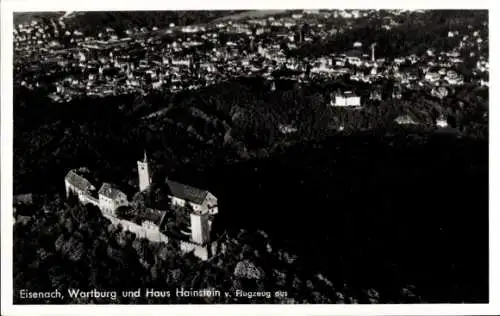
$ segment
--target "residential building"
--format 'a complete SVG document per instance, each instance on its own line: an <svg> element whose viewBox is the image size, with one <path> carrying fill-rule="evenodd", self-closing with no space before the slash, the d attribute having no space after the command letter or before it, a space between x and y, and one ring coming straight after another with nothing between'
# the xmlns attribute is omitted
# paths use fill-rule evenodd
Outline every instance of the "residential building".
<svg viewBox="0 0 500 316"><path fill-rule="evenodd" d="M343 93L338 93L334 95L334 99L330 102L332 106L343 107L357 107L361 106L361 98L351 91L346 91Z"/></svg>

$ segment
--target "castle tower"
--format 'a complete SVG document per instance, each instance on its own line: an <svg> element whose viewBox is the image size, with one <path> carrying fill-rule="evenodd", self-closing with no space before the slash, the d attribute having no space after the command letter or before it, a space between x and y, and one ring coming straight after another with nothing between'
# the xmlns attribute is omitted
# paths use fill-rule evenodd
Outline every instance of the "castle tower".
<svg viewBox="0 0 500 316"><path fill-rule="evenodd" d="M210 229L209 230L208 214L206 213L203 214L199 213L190 213L192 240L196 243L203 245L209 241Z"/></svg>
<svg viewBox="0 0 500 316"><path fill-rule="evenodd" d="M139 189L141 193L143 191L150 187L151 182L149 166L147 159L146 151L145 153L144 151L144 160L142 161L137 161L138 168L139 184Z"/></svg>

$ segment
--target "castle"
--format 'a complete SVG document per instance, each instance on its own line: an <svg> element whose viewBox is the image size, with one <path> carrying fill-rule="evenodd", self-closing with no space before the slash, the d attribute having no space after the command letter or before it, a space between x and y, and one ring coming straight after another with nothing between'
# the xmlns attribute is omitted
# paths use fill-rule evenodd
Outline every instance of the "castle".
<svg viewBox="0 0 500 316"><path fill-rule="evenodd" d="M146 238L153 242L167 242L171 236L164 232L165 220L168 211L146 208L141 214L141 224L118 217L116 211L121 207L128 207L131 203L126 194L113 184L104 182L97 192L94 185L82 174L81 170L71 169L65 177L65 190L68 197L73 193L82 204L91 204L97 206L101 211L104 217L108 218L114 225L121 225L123 229L135 233L138 238ZM208 191L166 179L165 183L168 190L168 197L172 206L178 206L183 207L189 205L191 210L189 215L190 221L190 233L183 239L178 239L182 252L191 252L202 260L206 260L216 253L216 242L210 240L210 234L212 223L212 219L218 212L217 198ZM139 193L147 190L151 185L152 174L147 157L145 152L143 161L137 161L139 186Z"/></svg>

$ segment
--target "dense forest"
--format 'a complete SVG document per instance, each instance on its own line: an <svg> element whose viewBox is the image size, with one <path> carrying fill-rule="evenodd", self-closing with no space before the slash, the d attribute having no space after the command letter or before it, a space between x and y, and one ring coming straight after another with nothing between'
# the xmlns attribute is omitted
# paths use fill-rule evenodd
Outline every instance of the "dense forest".
<svg viewBox="0 0 500 316"><path fill-rule="evenodd" d="M148 243L109 225L96 208L84 208L60 197L49 197L33 214L29 222L23 224L19 217L14 229L15 288L32 288L36 290L55 288L135 289L138 285L172 290L177 287L214 288L229 291L240 288L244 282L244 289L286 290L292 303L487 302L488 293L488 188L487 143L483 141L459 140L447 135L404 135L389 137L371 133L329 138L324 141L296 145L271 159L250 161L220 167L206 172L213 182L213 192L219 197L221 213L214 223L215 234L228 233L226 253L209 263L203 263L191 256L182 256L175 244L157 245ZM250 262L261 271L261 279L251 281L235 276L233 271L240 262ZM207 301L170 299L152 301L143 299L136 302L202 302ZM226 298L226 302L249 302Z"/></svg>
<svg viewBox="0 0 500 316"><path fill-rule="evenodd" d="M373 288L387 301L396 300L397 294L404 286L412 285L423 301L434 302L480 301L487 298L488 192L487 141L456 140L448 135L412 135L403 133L395 137L379 136L370 133L340 137L293 147L265 162L255 161L229 167L222 178L231 190L219 194L228 205L221 209L232 211L225 216L228 225L248 225L265 229L272 234L272 240L282 241L290 252L299 254L300 263L307 267L306 271L320 271L335 284L346 284L354 289Z"/></svg>
<svg viewBox="0 0 500 316"><path fill-rule="evenodd" d="M361 110L336 109L328 106L330 93L350 85L362 94L368 94L371 86L347 81L301 85L292 82L278 81L276 92L269 89L270 83L264 80L244 78L205 88L196 94L184 93L173 95L165 93L152 93L146 96L134 95L96 99L84 98L65 104L52 103L45 95L44 91L32 91L22 88L15 88L14 129L14 191L20 193L60 187L60 180L68 169L83 166L99 171L102 177L126 185L135 178L135 160L142 156L145 148L157 166L172 176L178 173L185 177L192 172L197 179L209 167L247 159L268 157L276 150L298 141L320 139L336 134L340 125L344 127L343 135L362 130L389 133L398 132L401 128L394 124L394 118L409 113L422 124L416 129L435 133L434 122L442 113L447 117L451 128L440 131L459 136L488 139L488 90L469 86L457 89L454 96L441 100L415 92L404 96L404 100L368 101ZM284 135L278 128L283 124L294 125L297 129L296 134ZM391 82L386 82L383 90L392 91ZM201 178L199 186L211 185Z"/></svg>

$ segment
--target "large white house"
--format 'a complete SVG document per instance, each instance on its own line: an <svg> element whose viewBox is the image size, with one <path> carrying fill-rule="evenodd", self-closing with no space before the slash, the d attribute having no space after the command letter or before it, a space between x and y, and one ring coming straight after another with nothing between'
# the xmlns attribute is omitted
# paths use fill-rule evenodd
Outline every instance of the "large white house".
<svg viewBox="0 0 500 316"><path fill-rule="evenodd" d="M444 128L448 127L448 122L446 118L442 115L440 115L436 120L436 126L440 128Z"/></svg>
<svg viewBox="0 0 500 316"><path fill-rule="evenodd" d="M351 91L347 91L345 92L336 94L332 100L331 101L331 106L344 107L357 107L361 106L361 102L360 97L355 94Z"/></svg>
<svg viewBox="0 0 500 316"><path fill-rule="evenodd" d="M185 206L188 204L192 207L194 211L202 213L207 213L213 215L218 214L217 198L212 194L209 191L200 189L183 184L167 179L166 184L169 189L169 196L173 205Z"/></svg>

